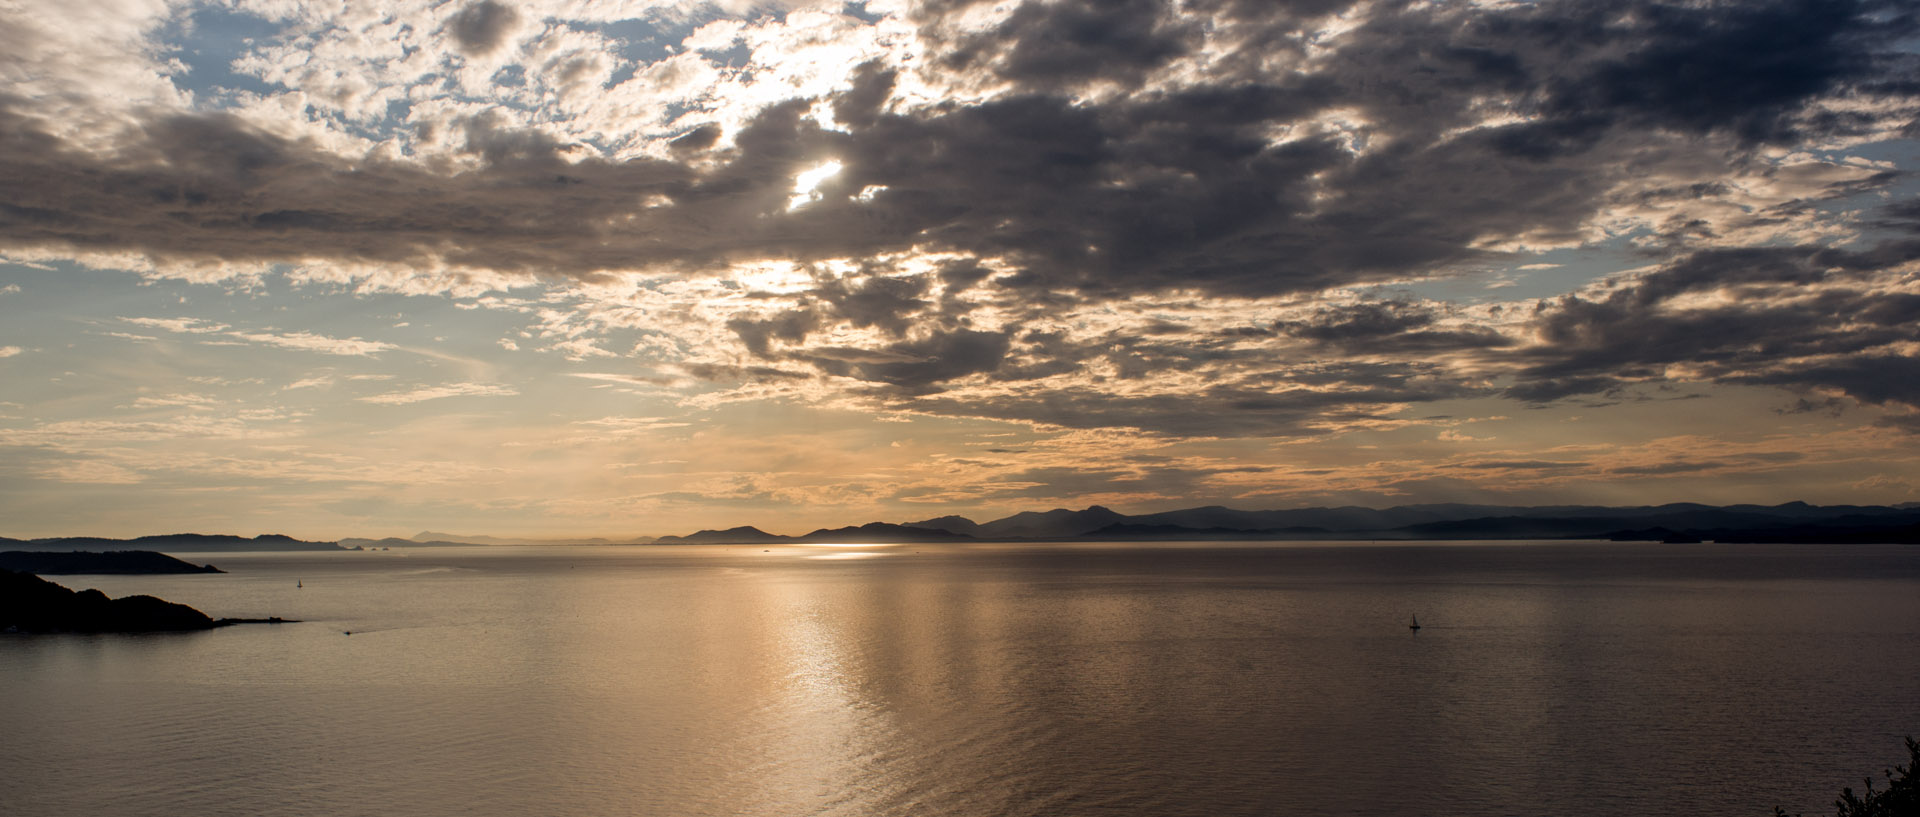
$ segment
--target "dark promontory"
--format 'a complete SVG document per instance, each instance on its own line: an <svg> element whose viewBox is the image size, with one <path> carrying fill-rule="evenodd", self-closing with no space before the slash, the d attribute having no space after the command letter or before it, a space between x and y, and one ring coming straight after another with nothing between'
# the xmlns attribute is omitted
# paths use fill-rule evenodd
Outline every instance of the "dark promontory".
<svg viewBox="0 0 1920 817"><path fill-rule="evenodd" d="M94 588L77 592L29 574L0 569L0 633L123 633L202 630L237 623L280 623L281 619L212 619L194 608L144 595L111 599Z"/></svg>
<svg viewBox="0 0 1920 817"><path fill-rule="evenodd" d="M0 569L43 575L93 574L98 575L135 575L221 573L225 572L211 565L198 566L160 553L149 551L112 551L102 552L80 551L64 552L0 551Z"/></svg>
<svg viewBox="0 0 1920 817"><path fill-rule="evenodd" d="M113 539L89 536L44 538L25 540L0 538L0 548L40 551L119 550L148 550L164 552L270 552L293 551L335 551L344 549L334 542L305 541L278 534L264 534L250 538L223 534L180 533L143 536L132 539Z"/></svg>

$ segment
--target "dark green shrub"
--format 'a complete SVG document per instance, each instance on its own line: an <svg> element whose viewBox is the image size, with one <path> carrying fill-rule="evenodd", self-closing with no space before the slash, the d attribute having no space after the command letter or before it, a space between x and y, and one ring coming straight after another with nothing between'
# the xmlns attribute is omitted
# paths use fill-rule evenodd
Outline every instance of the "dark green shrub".
<svg viewBox="0 0 1920 817"><path fill-rule="evenodd" d="M1920 767L1920 742L1907 736L1905 743L1910 755L1908 766L1895 766L1887 771L1888 787L1884 790L1876 791L1871 777L1866 778L1864 796L1857 796L1851 788L1844 788L1841 796L1835 803L1837 817L1920 817L1920 779L1915 773ZM1778 807L1774 808L1774 817L1788 817L1783 810Z"/></svg>

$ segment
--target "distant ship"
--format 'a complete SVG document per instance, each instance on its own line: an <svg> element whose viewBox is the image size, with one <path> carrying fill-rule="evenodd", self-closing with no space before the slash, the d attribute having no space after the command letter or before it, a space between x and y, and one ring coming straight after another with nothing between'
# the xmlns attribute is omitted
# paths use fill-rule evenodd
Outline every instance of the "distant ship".
<svg viewBox="0 0 1920 817"><path fill-rule="evenodd" d="M1417 615L1411 617L1410 630L1416 632L1420 630L1421 626L1417 619Z"/></svg>

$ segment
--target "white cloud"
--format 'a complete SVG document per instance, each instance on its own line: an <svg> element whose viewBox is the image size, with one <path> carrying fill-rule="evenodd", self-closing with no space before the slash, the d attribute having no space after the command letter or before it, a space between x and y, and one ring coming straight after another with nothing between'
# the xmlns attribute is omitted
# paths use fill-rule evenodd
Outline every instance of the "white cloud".
<svg viewBox="0 0 1920 817"><path fill-rule="evenodd" d="M238 418L192 414L169 420L130 422L94 419L82 419L51 422L24 429L0 429L0 445L47 446L64 449L106 442L118 443L172 441L191 439L246 439L278 436L278 432L260 429Z"/></svg>
<svg viewBox="0 0 1920 817"><path fill-rule="evenodd" d="M691 423L660 418L634 417L605 417L600 419L575 421L572 425L583 426L619 433L634 433L657 430L689 427Z"/></svg>
<svg viewBox="0 0 1920 817"><path fill-rule="evenodd" d="M96 461L81 461L60 463L40 469L40 476L57 482L100 484L131 484L143 481L143 477L136 472L112 463Z"/></svg>
<svg viewBox="0 0 1920 817"><path fill-rule="evenodd" d="M475 383L460 383L448 385L419 387L408 391L392 392L359 398L363 402L387 405L403 405L444 398L467 396L513 396L520 392L509 386Z"/></svg>
<svg viewBox="0 0 1920 817"><path fill-rule="evenodd" d="M203 395L189 394L177 394L160 396L145 396L137 398L132 404L132 408L149 408L182 407L204 408L218 404L217 400Z"/></svg>
<svg viewBox="0 0 1920 817"><path fill-rule="evenodd" d="M24 351L21 347L15 346L0 346L0 358L6 358L15 356L20 354Z"/></svg>
<svg viewBox="0 0 1920 817"><path fill-rule="evenodd" d="M667 383L670 379L657 376L593 372L573 372L565 374L570 377L621 384L658 386Z"/></svg>
<svg viewBox="0 0 1920 817"><path fill-rule="evenodd" d="M186 107L190 97L176 88L168 74L172 71L148 40L150 33L168 19L170 3L160 0L127 0L78 6L58 0L25 0L0 6L0 84L18 98L34 100L42 121L76 142L96 144L112 137L135 109L153 107Z"/></svg>
<svg viewBox="0 0 1920 817"><path fill-rule="evenodd" d="M194 318L121 318L123 322L176 333L205 334L221 332L228 329L227 325Z"/></svg>
<svg viewBox="0 0 1920 817"><path fill-rule="evenodd" d="M397 348L391 344L357 338L335 338L307 332L247 331L233 329L225 324L197 318L120 318L124 322L181 334L219 334L240 340L282 348L346 356L368 356ZM212 340L203 342L214 345L234 345Z"/></svg>
<svg viewBox="0 0 1920 817"><path fill-rule="evenodd" d="M392 344L355 338L333 338L305 332L282 333L250 332L229 332L230 336L258 343L284 348L347 356L369 356L379 352L396 349Z"/></svg>

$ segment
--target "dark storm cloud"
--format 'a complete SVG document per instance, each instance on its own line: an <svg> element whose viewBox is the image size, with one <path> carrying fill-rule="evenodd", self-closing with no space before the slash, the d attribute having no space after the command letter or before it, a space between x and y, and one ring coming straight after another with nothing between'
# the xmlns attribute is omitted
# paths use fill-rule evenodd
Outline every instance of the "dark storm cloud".
<svg viewBox="0 0 1920 817"><path fill-rule="evenodd" d="M1170 5L1159 0L1090 0L1078 3L1042 3L1029 0L1016 7L997 27L965 37L949 46L941 61L948 69L962 71L990 70L999 77L1030 88L1057 90L1094 80L1106 83L1136 84L1154 69L1192 49L1198 40L1198 21L1177 17Z"/></svg>
<svg viewBox="0 0 1920 817"><path fill-rule="evenodd" d="M1324 309L1309 320L1283 325L1284 332L1319 344L1357 353L1409 353L1475 349L1512 345L1513 340L1495 331L1482 327L1444 329L1433 326L1439 317L1429 306L1400 301L1383 301Z"/></svg>
<svg viewBox="0 0 1920 817"><path fill-rule="evenodd" d="M743 367L706 364L683 364L680 368L690 376L709 381L759 381L802 380L808 378L805 374L769 367Z"/></svg>
<svg viewBox="0 0 1920 817"><path fill-rule="evenodd" d="M1465 384L1440 365L1386 360L1331 361L1268 330L1220 331L1138 318L1106 333L1071 338L1061 331L1009 329L989 332L969 328L965 310L938 307L925 297L927 276L885 277L857 274L842 278L821 275L798 307L755 318L739 318L728 325L752 354L771 363L805 363L821 373L877 384L870 397L922 408L916 398L935 396L947 382L982 373L985 383L1015 384L1095 369L1102 371L1097 390L1109 393L1141 390L1169 375L1201 376L1215 385L1204 394L1184 396L1185 403L1129 398L1130 411L1110 413L1091 411L1082 399L1048 402L1037 398L1056 385L1017 389L994 411L1064 426L1100 427L1108 417L1128 417L1125 424L1169 433L1207 420L1195 414L1213 413L1221 435L1240 436L1255 429L1299 425L1324 406L1347 409L1342 422L1377 416L1353 407L1371 403L1421 402L1486 393L1486 386ZM1487 328L1400 332L1386 324L1337 332L1364 336L1345 345L1375 354L1411 350L1430 355L1446 351L1471 353L1513 343ZM819 333L840 326L877 328L890 340L858 348L829 346L812 340ZM1368 321L1366 305L1322 312L1325 326ZM1435 319L1414 305L1392 301L1380 309L1422 316L1409 321L1423 327ZM1267 413L1267 417L1242 421L1228 416L1237 412ZM1160 410L1179 412L1180 417L1153 418ZM1039 319L1047 310L1035 307L1028 315Z"/></svg>
<svg viewBox="0 0 1920 817"><path fill-rule="evenodd" d="M959 329L893 344L875 352L859 351L844 358L837 358L835 348L820 348L797 353L796 357L807 360L826 373L888 384L915 393L936 384L997 368L1009 348L1006 333Z"/></svg>
<svg viewBox="0 0 1920 817"><path fill-rule="evenodd" d="M921 277L880 277L874 276L850 283L845 279L836 278L825 282L813 292L851 325L860 328L876 326L895 336L903 334L909 326L909 316L931 305L921 297L928 291L928 282Z"/></svg>
<svg viewBox="0 0 1920 817"><path fill-rule="evenodd" d="M1920 296L1877 291L1873 284L1890 279L1897 268L1920 258L1920 242L1896 240L1859 252L1811 247L1781 247L1702 252L1678 260L1599 300L1569 296L1539 305L1535 323L1540 343L1514 355L1519 382L1507 391L1510 397L1538 402L1620 388L1632 382L1661 379L1669 365L1683 365L1711 381L1837 392L1864 404L1920 407L1920 360L1900 350L1920 341ZM1741 297L1673 308L1676 297L1712 289L1739 293Z"/></svg>
<svg viewBox="0 0 1920 817"><path fill-rule="evenodd" d="M1009 284L1101 295L1187 285L1236 295L1294 292L1405 274L1472 258L1482 238L1529 233L1568 234L1601 209L1632 155L1686 150L1657 128L1737 140L1794 137L1786 119L1809 99L1879 76L1890 42L1913 27L1908 16L1876 17L1881 7L1861 4L1729 4L1688 10L1649 5L1539 4L1468 17L1441 7L1380 13L1353 33L1321 74L1271 76L1252 67L1272 54L1250 45L1299 34L1289 6L1241 7L1217 39L1241 42L1244 50L1218 55L1219 82L1088 105L1051 95L1061 78L1092 76L1111 59L1102 50L1067 47L1062 27L1097 44L1125 37L1102 28L1068 25L1095 4L1052 5L1030 28L995 32L996 54L1017 52L1027 43L1053 44L1048 70L1033 77L1002 70L1024 93L938 116L882 118L850 140L861 146L845 179L890 186L882 201L894 212L920 213L933 238L969 252L1013 257L1026 271ZM1375 145L1357 156L1331 134L1274 145L1271 126L1305 120L1339 106L1365 112ZM1446 130L1478 124L1473 101L1491 95L1513 97L1538 120L1440 139ZM1128 14L1135 39L1167 27L1166 8ZM1676 87L1649 99L1631 92L1658 79ZM1793 82L1747 81L1792 72ZM1151 61L1160 50L1143 46L1135 53Z"/></svg>
<svg viewBox="0 0 1920 817"><path fill-rule="evenodd" d="M1417 364L1354 366L1330 364L1316 368L1258 373L1201 388L1177 392L1131 391L1124 388L1072 386L986 395L970 394L963 398L941 394L895 398L896 407L925 412L1039 423L1068 428L1128 427L1165 436L1238 437L1314 435L1357 424L1389 421L1397 406L1480 395L1485 391Z"/></svg>
<svg viewBox="0 0 1920 817"><path fill-rule="evenodd" d="M1920 406L1920 358L1890 354L1856 355L1839 360L1802 363L1786 370L1729 378L1738 382L1795 387L1816 387L1836 390L1863 403L1878 405L1892 403L1910 407ZM1920 341L1920 332L1910 332L1909 336Z"/></svg>
<svg viewBox="0 0 1920 817"><path fill-rule="evenodd" d="M997 29L957 34L946 17L975 3L927 2L913 12L934 64L977 73L1002 91L987 102L900 110L886 104L905 67L866 63L829 102L843 132L809 119L815 99L769 105L731 134L703 124L672 140L668 158L614 161L483 113L455 124L475 165L458 171L372 157L349 160L217 114L160 114L113 138L114 151L82 150L57 139L30 99L0 96L0 244L135 253L177 260L324 259L461 266L559 278L641 266L708 272L747 259L821 260L930 249L962 256L930 280L873 276L822 280L798 307L728 324L751 356L871 383L881 398L928 410L1088 427L1131 426L1169 434L1294 434L1382 418L1397 405L1487 393L1484 383L1404 361L1368 371L1339 357L1471 355L1517 399L1540 402L1656 380L1677 363L1721 381L1835 390L1869 403L1917 405L1908 359L1883 349L1913 338L1915 298L1875 294L1869 282L1915 254L1906 244L1850 251L1782 247L1685 253L1711 225L1684 221L1662 228L1661 270L1610 296L1543 303L1530 347L1407 302L1338 307L1283 325L1225 327L1205 338L1142 322L1128 335L1079 340L1045 331L972 327L958 292L981 289L1039 315L1096 301L1175 291L1230 296L1288 296L1443 272L1515 237L1575 243L1614 205L1729 195L1711 181L1610 195L1663 163L1738 169L1763 162L1761 151L1906 125L1900 105L1852 105L1845 114L1810 110L1821 99L1914 101L1920 69L1901 43L1920 29L1909 5L1895 2L1530 3L1486 10L1441 3L1093 1L1018 5ZM1013 385L1082 369L1110 363L1115 382L958 401L938 391L961 377ZM499 48L519 16L510 7L481 0L448 21L457 47L475 56ZM843 164L811 204L789 208L795 174L830 158ZM1190 371L1213 380L1196 394L1155 394L1119 386ZM1807 218L1828 200L1894 181L1886 174L1751 219ZM872 349L825 346L828 328L876 329L888 339ZM1355 10L1359 25L1326 42L1310 42L1312 20ZM1335 359L1317 369L1284 350L1240 343L1264 335ZM1208 74L1169 86L1160 74L1204 50ZM1672 310L1676 298L1712 289L1737 295L1726 305ZM1877 216L1888 229L1904 229L1913 212L1894 205ZM1489 120L1489 99L1527 121ZM1286 63L1313 52L1312 71ZM1012 273L988 279L985 259Z"/></svg>
<svg viewBox="0 0 1920 817"><path fill-rule="evenodd" d="M1907 413L1891 414L1878 419L1875 424L1882 427L1891 428L1920 436L1920 412L1905 412Z"/></svg>
<svg viewBox="0 0 1920 817"><path fill-rule="evenodd" d="M976 43L933 37L951 59L991 65L1012 91L984 104L889 114L880 105L896 71L868 63L832 103L848 132L825 131L806 117L810 99L768 107L700 168L660 160L607 161L482 115L462 124L468 148L485 166L453 175L406 163L349 162L216 115L173 115L122 136L117 156L66 149L32 118L29 100L5 99L0 121L9 214L0 231L6 242L211 258L342 257L392 261L444 256L475 267L565 275L644 265L714 266L742 256L857 257L918 246L1007 259L1021 271L1000 285L1102 297L1177 287L1245 295L1292 293L1409 275L1475 257L1488 237L1570 232L1600 210L1628 155L1734 148L1674 140L1635 127L1786 140L1797 131L1785 123L1801 102L1887 77L1891 43L1914 27L1898 6L1860 3L1737 3L1684 9L1652 4L1541 3L1469 14L1445 4L1383 7L1343 38L1318 73L1267 71L1273 42L1299 42L1302 10L1330 11L1330 4L1216 4L1211 38L1197 37L1202 19L1153 0L1019 6L1005 28ZM1120 80L1167 65L1211 41L1216 76L1184 87L1087 102L1061 94L1062 83L1095 78ZM1334 132L1275 143L1273 132L1339 107L1363 112L1372 144L1357 154ZM516 12L490 0L465 7L449 24L462 49L495 48ZM1540 120L1441 138L1445 130L1477 124L1476 104L1489 96L1513 97ZM793 175L828 156L845 163L816 204L787 212ZM713 150L720 136L709 125L675 141L676 154ZM940 30L938 4L921 13L929 33ZM867 186L886 188L867 203L847 198ZM670 207L640 206L656 195Z"/></svg>
<svg viewBox="0 0 1920 817"><path fill-rule="evenodd" d="M1911 19L1877 23L1862 14L1870 11L1912 13L1894 4L1794 0L1780 3L1730 3L1696 7L1638 4L1630 9L1631 22L1620 23L1617 9L1595 5L1574 36L1592 37L1609 28L1644 41L1646 45L1617 58L1599 61L1587 76L1553 83L1546 109L1565 122L1597 116L1637 118L1658 125L1699 132L1726 127L1751 142L1792 136L1795 126L1788 121L1800 103L1840 83L1869 77L1875 68L1874 44L1888 32L1910 31Z"/></svg>
<svg viewBox="0 0 1920 817"><path fill-rule="evenodd" d="M472 55L487 55L504 43L506 35L518 21L519 15L514 9L491 0L482 0L467 6L453 16L449 22L449 29L461 52Z"/></svg>
<svg viewBox="0 0 1920 817"><path fill-rule="evenodd" d="M670 148L677 153L703 150L711 147L718 141L722 134L721 129L713 125L704 125L693 129L669 142Z"/></svg>
<svg viewBox="0 0 1920 817"><path fill-rule="evenodd" d="M859 128L870 127L876 120L882 106L892 93L898 72L877 61L869 61L858 66L853 73L851 89L836 96L833 101L834 120L848 126Z"/></svg>
<svg viewBox="0 0 1920 817"><path fill-rule="evenodd" d="M1589 463L1583 462L1548 461L1538 460L1503 460L1501 461L1476 461L1450 464L1442 467L1472 470L1495 470L1546 471L1588 468Z"/></svg>
<svg viewBox="0 0 1920 817"><path fill-rule="evenodd" d="M936 384L999 368L1011 345L1010 332L974 330L948 321L907 337L911 314L930 304L917 297L927 290L924 279L868 277L849 284L845 279L826 279L809 294L817 300L761 318L737 318L727 324L750 353L764 360L806 363L823 374L887 385L909 393L921 393ZM842 324L862 328L875 326L894 339L882 346L862 348L807 344L810 336L830 326Z"/></svg>
<svg viewBox="0 0 1920 817"><path fill-rule="evenodd" d="M993 499L1046 498L1114 493L1148 493L1171 497L1203 495L1208 490L1218 488L1214 478L1222 475L1271 470L1264 468L1235 467L1215 468L1193 468L1168 465L1146 465L1135 468L1046 467L1026 469L995 477L982 485L987 497Z"/></svg>
<svg viewBox="0 0 1920 817"><path fill-rule="evenodd" d="M410 164L372 161L351 162L249 127L235 118L218 115L180 115L157 119L123 141L121 156L108 160L66 148L21 112L22 100L0 98L0 179L5 179L11 208L0 214L0 235L16 245L63 246L81 250L136 250L169 259L276 260L314 257L389 262L419 262L438 256L473 267L534 271L566 256L558 272L625 266L631 258L645 256L644 242L603 244L607 216L630 207L633 198L684 192L693 180L684 167L657 161L567 163L559 159L560 146L535 134L494 129L484 117L467 123L468 147L490 162L485 172L448 175Z"/></svg>
<svg viewBox="0 0 1920 817"><path fill-rule="evenodd" d="M810 309L784 311L772 317L756 319L738 318L729 322L728 326L739 338L749 351L763 358L773 356L772 341L779 340L792 344L802 343L808 334L816 330L820 324L818 315Z"/></svg>
<svg viewBox="0 0 1920 817"><path fill-rule="evenodd" d="M1692 473L1728 467L1731 463L1720 461L1682 461L1643 466L1627 466L1607 469L1608 474L1636 476L1655 476Z"/></svg>

